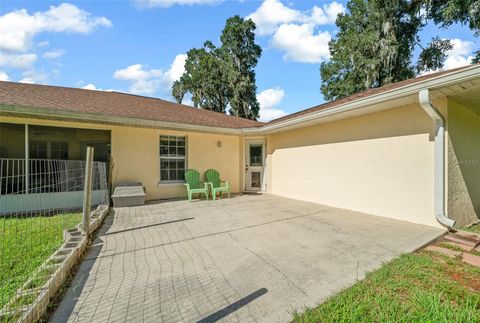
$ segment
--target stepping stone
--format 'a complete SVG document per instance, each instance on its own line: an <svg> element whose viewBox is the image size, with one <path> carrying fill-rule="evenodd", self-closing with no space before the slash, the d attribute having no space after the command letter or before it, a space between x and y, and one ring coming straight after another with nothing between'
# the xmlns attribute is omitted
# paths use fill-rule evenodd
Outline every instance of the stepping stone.
<svg viewBox="0 0 480 323"><path fill-rule="evenodd" d="M454 231L453 235L458 237L462 239L470 240L477 243L480 243L480 234L479 234L472 232L460 230L455 232Z"/></svg>
<svg viewBox="0 0 480 323"><path fill-rule="evenodd" d="M460 243L450 241L446 241L448 242L443 243L448 246L455 247L463 249L463 250L468 252L474 250L474 247L472 246L467 245ZM480 245L479 247L476 248L480 248Z"/></svg>
<svg viewBox="0 0 480 323"><path fill-rule="evenodd" d="M460 256L462 253L462 252L449 249L441 247L430 245L426 247L425 250L430 251L437 252L447 256L451 258L455 258Z"/></svg>
<svg viewBox="0 0 480 323"><path fill-rule="evenodd" d="M462 256L462 258L463 262L464 262L477 267L480 267L480 256L473 255L468 253L464 253Z"/></svg>
<svg viewBox="0 0 480 323"><path fill-rule="evenodd" d="M458 243L473 247L473 248L477 246L478 243L474 241L468 239L464 239L456 236L454 235L448 234L444 236L444 239L449 241Z"/></svg>

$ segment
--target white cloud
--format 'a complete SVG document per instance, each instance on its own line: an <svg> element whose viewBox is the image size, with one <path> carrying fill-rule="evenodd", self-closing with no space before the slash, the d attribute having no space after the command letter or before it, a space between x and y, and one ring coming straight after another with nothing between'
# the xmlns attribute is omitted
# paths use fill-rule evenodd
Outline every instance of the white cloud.
<svg viewBox="0 0 480 323"><path fill-rule="evenodd" d="M323 5L322 8L315 6L312 9L310 16L306 18L306 22L310 22L316 24L316 25L335 24L336 19L339 14L345 12L345 7L341 4L334 1L333 3Z"/></svg>
<svg viewBox="0 0 480 323"><path fill-rule="evenodd" d="M135 65L131 65L126 68L120 70L116 70L114 74L114 78L117 79L122 80L133 81L144 80L149 78L153 70L148 71L144 70L143 69L143 65L139 64L133 64Z"/></svg>
<svg viewBox="0 0 480 323"><path fill-rule="evenodd" d="M473 46L473 42L460 39L456 38L451 40L453 47L451 50L447 51L447 59L445 60L444 69L450 69L463 66L470 64L473 58L472 53Z"/></svg>
<svg viewBox="0 0 480 323"><path fill-rule="evenodd" d="M6 13L0 16L0 65L9 68L28 70L23 73L23 77L19 82L30 83L46 83L48 78L59 73L57 70L46 71L34 71L33 66L39 57L36 53L28 52L36 35L45 32L61 32L86 34L92 32L97 26L111 26L111 21L104 17L94 17L89 12L82 10L71 4L66 3L62 3L57 6L50 6L48 10L29 14L26 9L22 9ZM43 54L43 58L57 58L64 54L63 50L58 49L49 51ZM49 45L49 41L42 41L33 46L38 49Z"/></svg>
<svg viewBox="0 0 480 323"><path fill-rule="evenodd" d="M29 77L24 77L26 78L22 78L22 79L18 81L21 83L31 84L35 84L35 80L34 79Z"/></svg>
<svg viewBox="0 0 480 323"><path fill-rule="evenodd" d="M9 77L8 74L2 71L0 71L0 81L9 81Z"/></svg>
<svg viewBox="0 0 480 323"><path fill-rule="evenodd" d="M284 24L279 27L272 38L271 44L275 48L284 51L285 53L283 57L286 60L290 60L305 63L319 63L329 59L330 55L328 44L331 38L331 34L326 31L315 32L313 25L309 24L298 25L294 24Z"/></svg>
<svg viewBox="0 0 480 323"><path fill-rule="evenodd" d="M56 49L54 50L45 52L43 55L44 58L49 58L51 59L60 57L64 55L65 51L65 50L60 49Z"/></svg>
<svg viewBox="0 0 480 323"><path fill-rule="evenodd" d="M113 77L116 79L126 81L130 83L129 92L137 94L142 94L151 95L159 91L166 93L170 93L170 89L173 82L179 78L184 73L184 66L186 58L186 54L177 55L167 71L163 71L162 69L149 69L145 66L141 64L134 64L122 69L115 71Z"/></svg>
<svg viewBox="0 0 480 323"><path fill-rule="evenodd" d="M279 27L284 24L296 23L300 24L307 23L317 25L334 24L337 16L340 13L345 12L345 7L341 4L334 1L321 7L314 6L311 10L304 11L296 10L284 5L280 0L265 0L257 9L257 10L246 17L254 21L257 27L257 33L262 36L274 34Z"/></svg>
<svg viewBox="0 0 480 323"><path fill-rule="evenodd" d="M36 45L39 47L45 47L49 45L49 41L43 41L41 42L40 42Z"/></svg>
<svg viewBox="0 0 480 323"><path fill-rule="evenodd" d="M135 4L140 7L143 8L161 7L166 8L176 5L212 5L221 3L224 0L135 0Z"/></svg>
<svg viewBox="0 0 480 323"><path fill-rule="evenodd" d="M33 64L38 58L39 57L35 54L31 53L25 54L9 54L0 52L0 66L12 67L13 68L23 69L30 68Z"/></svg>
<svg viewBox="0 0 480 323"><path fill-rule="evenodd" d="M175 58L171 65L169 70L165 73L166 78L170 85L181 77L185 70L185 63L187 58L187 54L180 54L175 57Z"/></svg>
<svg viewBox="0 0 480 323"><path fill-rule="evenodd" d="M82 89L93 90L97 90L97 88L94 84L90 83L84 86L82 86Z"/></svg>
<svg viewBox="0 0 480 323"><path fill-rule="evenodd" d="M32 69L24 72L22 74L23 78L18 82L24 83L37 84L47 84L49 79L53 77L57 76L61 73L57 70L54 70L47 72L43 69L39 70Z"/></svg>
<svg viewBox="0 0 480 323"><path fill-rule="evenodd" d="M94 84L90 83L89 83L85 85L80 88L90 90L102 91L111 92L115 90L111 89L105 89L97 88Z"/></svg>
<svg viewBox="0 0 480 323"><path fill-rule="evenodd" d="M276 87L277 88L273 88L267 89L257 94L257 99L259 103L260 107L260 115L259 120L264 122L284 116L286 114L282 109L275 108L283 99L285 95L284 90L280 88Z"/></svg>
<svg viewBox="0 0 480 323"><path fill-rule="evenodd" d="M127 81L131 84L129 88L129 91L136 94L153 94L159 89L161 81L159 78L163 71L155 69L146 70L142 64L134 64L122 69L115 71L113 76L115 79Z"/></svg>
<svg viewBox="0 0 480 323"><path fill-rule="evenodd" d="M265 0L256 11L246 17L249 19L252 19L255 23L257 27L257 33L260 35L268 35L273 34L280 24L293 22L301 19L302 15L300 11L292 9L286 6L281 2L277 0Z"/></svg>
<svg viewBox="0 0 480 323"><path fill-rule="evenodd" d="M281 102L285 94L283 89L277 87L275 88L266 89L257 95L257 99L259 103L262 108L270 108L275 106Z"/></svg>
<svg viewBox="0 0 480 323"><path fill-rule="evenodd" d="M41 12L36 12L30 15L26 9L22 9L10 12L0 17L0 49L11 51L26 51L29 47L34 37L41 32L54 32L89 33L99 26L112 26L111 21L104 17L94 17L88 12L80 9L72 4L64 3L57 6L50 6L49 10Z"/></svg>
<svg viewBox="0 0 480 323"><path fill-rule="evenodd" d="M335 1L319 6L313 6L312 9L303 11L293 9L285 5L279 0L265 0L254 12L246 17L251 19L257 24L257 34L261 36L271 36L270 43L272 47L284 52L283 59L305 63L318 63L329 59L330 55L328 45L331 38L330 32L319 30L318 26L330 24L334 24L338 14L346 11L344 5Z"/></svg>

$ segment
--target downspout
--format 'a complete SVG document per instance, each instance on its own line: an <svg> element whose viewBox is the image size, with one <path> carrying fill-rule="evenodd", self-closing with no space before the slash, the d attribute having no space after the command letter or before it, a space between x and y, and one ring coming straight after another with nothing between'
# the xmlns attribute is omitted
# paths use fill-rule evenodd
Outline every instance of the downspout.
<svg viewBox="0 0 480 323"><path fill-rule="evenodd" d="M427 88L419 92L419 102L421 106L434 122L435 128L434 153L434 195L435 215L438 222L445 226L450 230L453 229L455 222L446 215L445 208L445 172L446 168L445 157L445 122L442 116L436 107L433 106L430 100L429 91Z"/></svg>

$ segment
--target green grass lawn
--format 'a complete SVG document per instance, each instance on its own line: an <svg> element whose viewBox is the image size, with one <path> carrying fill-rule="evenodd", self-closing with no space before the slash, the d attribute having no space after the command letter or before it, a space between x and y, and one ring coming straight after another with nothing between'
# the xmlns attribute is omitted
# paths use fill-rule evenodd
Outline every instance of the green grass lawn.
<svg viewBox="0 0 480 323"><path fill-rule="evenodd" d="M373 272L368 274L365 280L359 282L328 300L314 309L308 309L303 313L293 313L295 322L480 322L480 269L463 263L457 259L450 259L425 251L421 251L416 253L404 255Z"/></svg>
<svg viewBox="0 0 480 323"><path fill-rule="evenodd" d="M465 230L477 233L480 233L480 224L475 224L469 227L464 229Z"/></svg>
<svg viewBox="0 0 480 323"><path fill-rule="evenodd" d="M15 218L0 219L0 309L11 298L19 287L26 282L35 269L45 261L63 242L63 230L72 228L80 222L82 217L81 213L72 213L45 217L41 216L21 219Z"/></svg>

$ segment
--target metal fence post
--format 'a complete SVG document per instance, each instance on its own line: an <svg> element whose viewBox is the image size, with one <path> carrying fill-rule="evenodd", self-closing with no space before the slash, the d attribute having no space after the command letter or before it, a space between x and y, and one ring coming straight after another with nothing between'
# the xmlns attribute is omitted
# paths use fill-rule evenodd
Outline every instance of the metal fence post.
<svg viewBox="0 0 480 323"><path fill-rule="evenodd" d="M28 124L25 124L25 194L29 194L30 169L29 152L29 128Z"/></svg>
<svg viewBox="0 0 480 323"><path fill-rule="evenodd" d="M85 232L89 237L90 233L90 223L91 201L92 180L93 172L93 163L94 147L87 147L86 161L85 166L84 194L83 197L83 219L82 224Z"/></svg>

